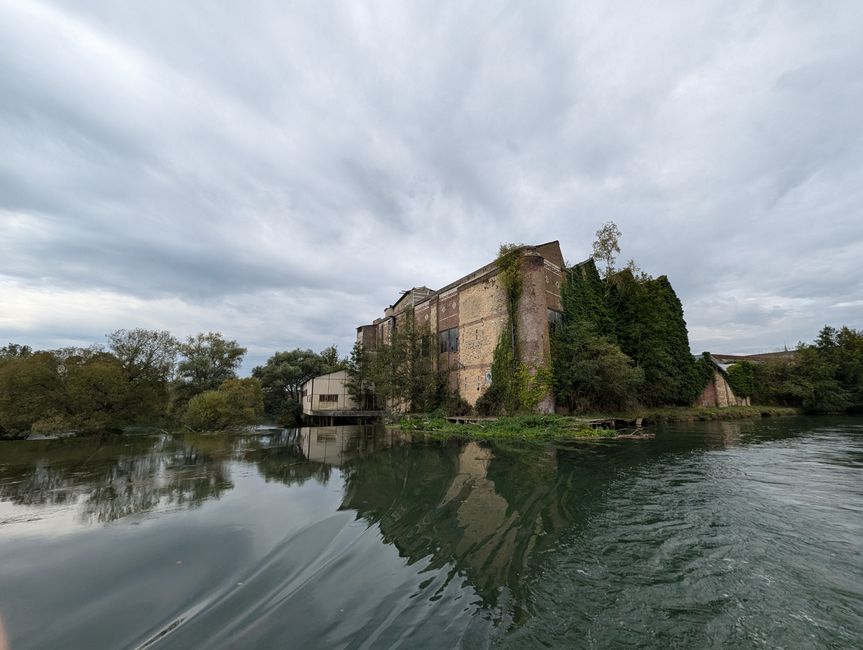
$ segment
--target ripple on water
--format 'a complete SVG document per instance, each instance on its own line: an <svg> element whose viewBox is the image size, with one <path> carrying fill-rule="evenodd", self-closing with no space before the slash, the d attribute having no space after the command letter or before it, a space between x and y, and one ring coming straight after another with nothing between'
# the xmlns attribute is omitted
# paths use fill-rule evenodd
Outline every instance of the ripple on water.
<svg viewBox="0 0 863 650"><path fill-rule="evenodd" d="M506 646L605 647L609 645L696 647L803 647L814 643L857 648L863 639L863 522L860 518L861 480L857 465L846 460L861 450L861 439L839 439L834 433L697 454L675 455L673 462L649 462L609 485L603 507L578 534L564 541L531 583L530 593L537 615L503 641Z"/></svg>

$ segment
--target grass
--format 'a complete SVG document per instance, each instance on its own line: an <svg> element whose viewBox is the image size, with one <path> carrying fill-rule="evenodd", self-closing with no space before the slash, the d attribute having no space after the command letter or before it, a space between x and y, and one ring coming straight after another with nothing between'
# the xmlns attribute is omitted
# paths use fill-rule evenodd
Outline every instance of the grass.
<svg viewBox="0 0 863 650"><path fill-rule="evenodd" d="M449 421L443 418L427 418L419 416L406 416L400 420L399 428L404 431L413 431L431 434L443 437L459 437L482 440L533 440L548 441L579 438L597 438L614 436L617 432L612 429L592 428L585 424L583 419L554 415L527 415L523 416L507 417L474 423L461 424Z"/></svg>
<svg viewBox="0 0 863 650"><path fill-rule="evenodd" d="M723 420L732 420L765 417L791 416L800 414L800 410L795 408L770 406L738 406L722 408L712 407L672 407L648 408L621 414L597 416L595 417L614 417L625 419L643 418L645 422L650 424L671 422Z"/></svg>
<svg viewBox="0 0 863 650"><path fill-rule="evenodd" d="M595 419L606 420L615 419L633 421L640 416L646 425L670 422L725 420L799 415L800 411L795 408L762 406L720 408L704 407L670 407L642 409L625 413L588 415L579 417L555 415L525 415L461 424L438 417L416 415L403 417L396 426L403 431L424 433L442 438L456 437L480 440L544 441L592 438L609 438L618 434L612 429L591 427L586 421Z"/></svg>

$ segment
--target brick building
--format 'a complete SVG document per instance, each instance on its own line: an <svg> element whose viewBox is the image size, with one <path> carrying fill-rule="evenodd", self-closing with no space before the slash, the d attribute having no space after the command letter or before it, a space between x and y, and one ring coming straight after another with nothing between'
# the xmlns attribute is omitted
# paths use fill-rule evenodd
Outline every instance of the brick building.
<svg viewBox="0 0 863 650"><path fill-rule="evenodd" d="M448 370L450 386L472 405L490 384L493 354L507 319L505 290L498 281L498 265L495 260L436 291L422 286L407 291L374 322L357 328L357 339L368 351L387 343L393 330L412 311L419 327L427 326L438 338L438 367ZM522 363L533 369L547 364L550 357L550 325L559 321L563 314L560 295L564 264L558 241L520 248L523 292L518 308L518 347ZM541 411L553 412L553 401L550 395L538 406Z"/></svg>

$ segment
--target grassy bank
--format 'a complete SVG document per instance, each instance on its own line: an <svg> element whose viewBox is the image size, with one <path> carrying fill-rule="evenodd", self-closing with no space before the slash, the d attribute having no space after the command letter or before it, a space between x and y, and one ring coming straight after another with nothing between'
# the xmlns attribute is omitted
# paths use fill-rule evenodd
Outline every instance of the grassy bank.
<svg viewBox="0 0 863 650"><path fill-rule="evenodd" d="M639 410L625 413L588 415L584 416L534 415L480 419L466 423L458 423L440 417L404 416L396 427L403 431L420 432L441 437L459 437L482 440L534 440L543 441L590 438L608 438L617 436L619 432L611 428L596 428L596 420L627 422L633 423L640 417L645 426L670 422L729 420L797 415L800 411L794 408L753 406L749 407L707 408L695 407L671 407Z"/></svg>
<svg viewBox="0 0 863 650"><path fill-rule="evenodd" d="M443 437L454 436L485 440L539 440L544 441L581 438L613 437L618 433L612 429L590 427L584 418L577 418L554 415L526 415L528 416L504 417L462 424L449 421L443 418L427 418L420 416L409 416L402 418L397 426L402 430L426 433Z"/></svg>
<svg viewBox="0 0 863 650"><path fill-rule="evenodd" d="M791 416L800 414L800 410L795 408L770 406L757 406L719 407L669 407L646 409L611 416L605 415L599 415L594 417L613 417L623 419L632 419L641 417L646 424L673 422L723 420L732 420L765 417Z"/></svg>

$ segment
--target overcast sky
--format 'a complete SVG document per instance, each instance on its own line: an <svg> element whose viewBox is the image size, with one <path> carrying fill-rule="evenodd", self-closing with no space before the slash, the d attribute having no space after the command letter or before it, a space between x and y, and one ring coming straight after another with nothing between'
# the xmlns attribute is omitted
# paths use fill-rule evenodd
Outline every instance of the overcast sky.
<svg viewBox="0 0 863 650"><path fill-rule="evenodd" d="M863 326L863 2L611 2L211 2L39 2L0 0L0 339L42 348L100 343L113 328L165 328L180 336L214 329L250 348L245 370L281 349L336 345L346 355L359 325L378 317L403 289L419 284L437 288L494 259L499 243L559 241L570 263L588 258L596 229L612 219L623 232L621 261L633 257L648 273L668 275L684 304L693 349L730 353L780 349L813 338L823 323Z"/></svg>

